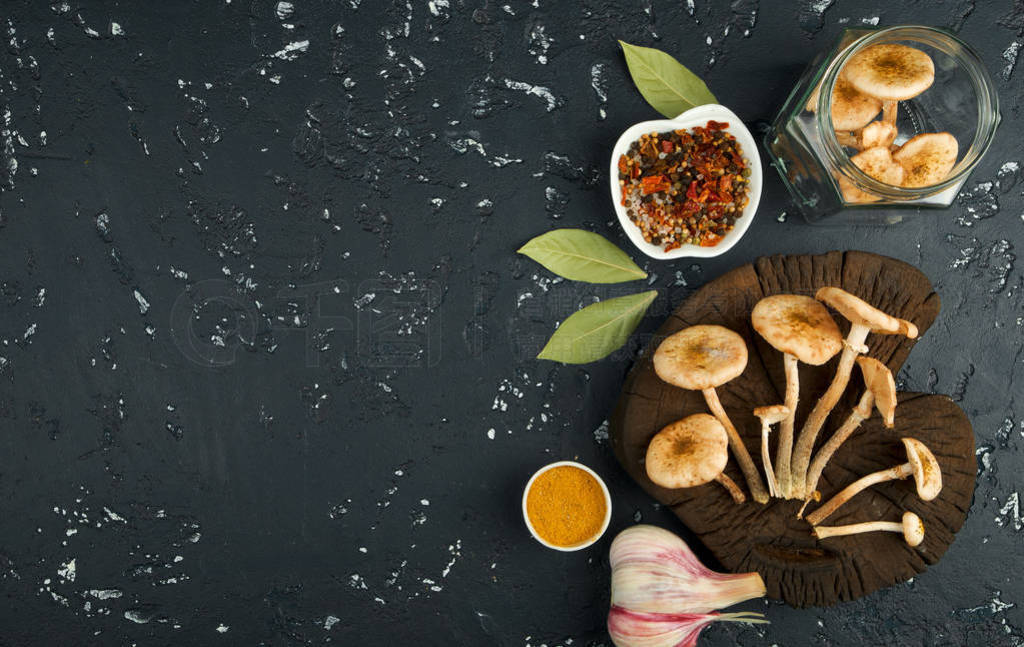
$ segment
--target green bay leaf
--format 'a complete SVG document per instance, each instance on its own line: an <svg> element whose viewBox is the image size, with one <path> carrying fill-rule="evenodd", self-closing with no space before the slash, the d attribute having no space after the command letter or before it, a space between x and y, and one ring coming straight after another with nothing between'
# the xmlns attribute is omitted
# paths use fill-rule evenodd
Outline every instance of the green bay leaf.
<svg viewBox="0 0 1024 647"><path fill-rule="evenodd" d="M584 364L604 358L623 345L641 321L648 308L657 296L657 291L649 291L610 299L588 306L574 313L561 324L538 355L538 359L544 359L571 364Z"/></svg>
<svg viewBox="0 0 1024 647"><path fill-rule="evenodd" d="M592 283L617 283L647 278L647 273L637 266L625 252L599 234L579 229L557 229L536 237L525 244L517 251L536 261L552 272L567 279Z"/></svg>
<svg viewBox="0 0 1024 647"><path fill-rule="evenodd" d="M634 83L647 102L665 117L672 118L693 107L718 102L702 80L670 55L657 49L636 46L620 41L627 64Z"/></svg>

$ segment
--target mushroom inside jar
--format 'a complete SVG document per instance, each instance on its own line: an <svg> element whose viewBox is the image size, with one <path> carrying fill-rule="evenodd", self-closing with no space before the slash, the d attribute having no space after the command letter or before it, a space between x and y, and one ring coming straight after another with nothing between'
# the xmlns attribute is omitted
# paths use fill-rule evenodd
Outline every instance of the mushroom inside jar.
<svg viewBox="0 0 1024 647"><path fill-rule="evenodd" d="M919 133L912 137L899 133L897 126L899 102L911 100L927 91L934 92L935 66L929 54L917 48L897 43L886 43L867 46L850 58L839 72L830 102L830 122L840 145L848 151L855 166L871 178L892 186L919 189L938 184L946 180L956 163L959 151L956 138L948 132ZM880 196L860 189L837 170L835 174L843 199L850 204L880 201ZM817 89L805 106L808 111L817 111Z"/></svg>
<svg viewBox="0 0 1024 647"><path fill-rule="evenodd" d="M748 202L749 164L739 143L728 131L729 123L708 121L707 126L641 135L618 161L621 202L631 220L640 230L645 241L661 247L667 252L685 245L715 246L732 230Z"/></svg>

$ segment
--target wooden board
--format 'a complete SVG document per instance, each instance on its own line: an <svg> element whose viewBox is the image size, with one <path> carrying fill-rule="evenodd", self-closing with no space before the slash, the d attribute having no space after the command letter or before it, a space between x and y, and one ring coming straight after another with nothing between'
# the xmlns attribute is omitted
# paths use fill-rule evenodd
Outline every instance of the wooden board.
<svg viewBox="0 0 1024 647"><path fill-rule="evenodd" d="M921 515L927 529L923 544L910 549L898 533L878 532L817 541L806 522L795 517L800 502L774 499L764 506L751 501L737 506L716 482L695 488L672 490L656 487L646 476L643 459L650 439L666 424L691 414L708 411L701 394L676 388L661 381L652 369L651 354L662 338L693 324L720 324L740 333L751 351L748 366L741 376L717 390L753 457L760 457L760 426L751 409L784 401L783 357L752 331L749 314L759 298L780 293L811 295L822 286L839 286L891 314L915 322L923 336L936 317L941 305L928 279L919 270L898 260L854 250L816 255L765 257L724 274L697 291L668 318L627 378L611 422L611 442L620 464L649 494L672 509L730 572L758 571L766 582L769 597L800 607L829 605L854 599L915 576L940 559L963 524L973 495L976 469L973 430L963 411L946 396L901 393L893 431L884 428L876 412L839 450L825 469L818 487L827 498L856 478L906 461L900 436L917 437L933 451L941 465L944 487L938 499L926 503L917 498L912 481L888 482L859 494L826 521L830 526L873 520L898 520L906 509ZM796 421L797 436L803 420L834 374L836 359L822 367L800 366L801 398ZM915 342L902 337L872 335L868 337L869 355L883 361L896 375ZM849 387L819 436L819 447L843 420L864 388L856 370ZM739 484L745 483L732 458L726 472ZM837 314L836 319L845 335L848 324Z"/></svg>

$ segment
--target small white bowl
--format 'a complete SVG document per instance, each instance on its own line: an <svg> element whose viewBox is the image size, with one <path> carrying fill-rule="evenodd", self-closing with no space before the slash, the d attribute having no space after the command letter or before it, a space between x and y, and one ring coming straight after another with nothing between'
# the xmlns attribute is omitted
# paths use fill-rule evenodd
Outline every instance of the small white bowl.
<svg viewBox="0 0 1024 647"><path fill-rule="evenodd" d="M621 225L630 239L638 249L650 257L660 260L668 260L687 257L707 258L721 255L733 247L749 228L758 206L762 188L762 167L756 142L750 132L736 114L720 104L708 104L695 107L672 119L651 120L638 123L624 131L614 146L611 158L609 179L613 204ZM618 160L642 134L705 126L709 119L730 124L725 130L735 137L749 163L748 203L732 229L714 247L702 247L688 243L666 253L662 247L645 241L640 230L629 218L625 207L621 205L621 188L618 183Z"/></svg>
<svg viewBox="0 0 1024 647"><path fill-rule="evenodd" d="M611 519L611 498L607 487L602 478L587 466L573 461L559 461L546 465L535 472L525 486L522 499L522 509L524 521L532 536L539 542L549 548L564 552L571 552L580 550L591 546L603 536L606 531ZM605 515L599 531L591 538L584 542L571 546L560 546L552 544L540 537L531 523L527 510L527 496L534 482L540 475L549 470L561 466L570 466L581 469L594 478L602 490L606 507Z"/></svg>

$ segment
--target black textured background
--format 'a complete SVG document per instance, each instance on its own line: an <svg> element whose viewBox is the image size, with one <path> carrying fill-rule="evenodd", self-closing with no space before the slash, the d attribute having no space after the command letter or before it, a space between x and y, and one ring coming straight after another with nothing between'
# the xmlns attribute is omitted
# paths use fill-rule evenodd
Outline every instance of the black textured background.
<svg viewBox="0 0 1024 647"><path fill-rule="evenodd" d="M1014 245L1023 237L1021 71L1013 72L1024 30L1021 1L885 3L815 0L796 3L679 1L331 1L207 0L200 2L5 2L0 10L0 304L0 645L293 645L602 645L607 599L606 548L613 533L639 519L686 532L627 479L608 449L604 425L634 351L677 303L701 283L759 255L859 248L894 256L920 267L935 283L945 308L899 376L903 389L950 393L974 420L980 484L967 524L943 561L916 580L834 609L795 611L776 603L748 602L772 619L768 627L712 626L701 639L704 645L1024 645L1024 587L1017 577L1024 538L1019 511L1024 423L1017 410L1024 301ZM769 172L761 208L748 235L726 256L705 262L645 262L660 296L630 348L590 367L564 367L531 359L558 321L589 300L635 290L561 283L513 251L528 238L556 226L590 227L627 246L610 209L605 173L609 148L626 125L655 116L631 87L615 38L667 49L704 77L719 99L756 127L771 117L808 59L846 27L876 22L947 25L977 47L998 82L1004 107L1001 136L953 207L895 228L810 228L792 215L779 180ZM604 474L615 495L609 536L591 550L569 555L548 551L528 537L518 509L521 486L537 466L575 456Z"/></svg>

